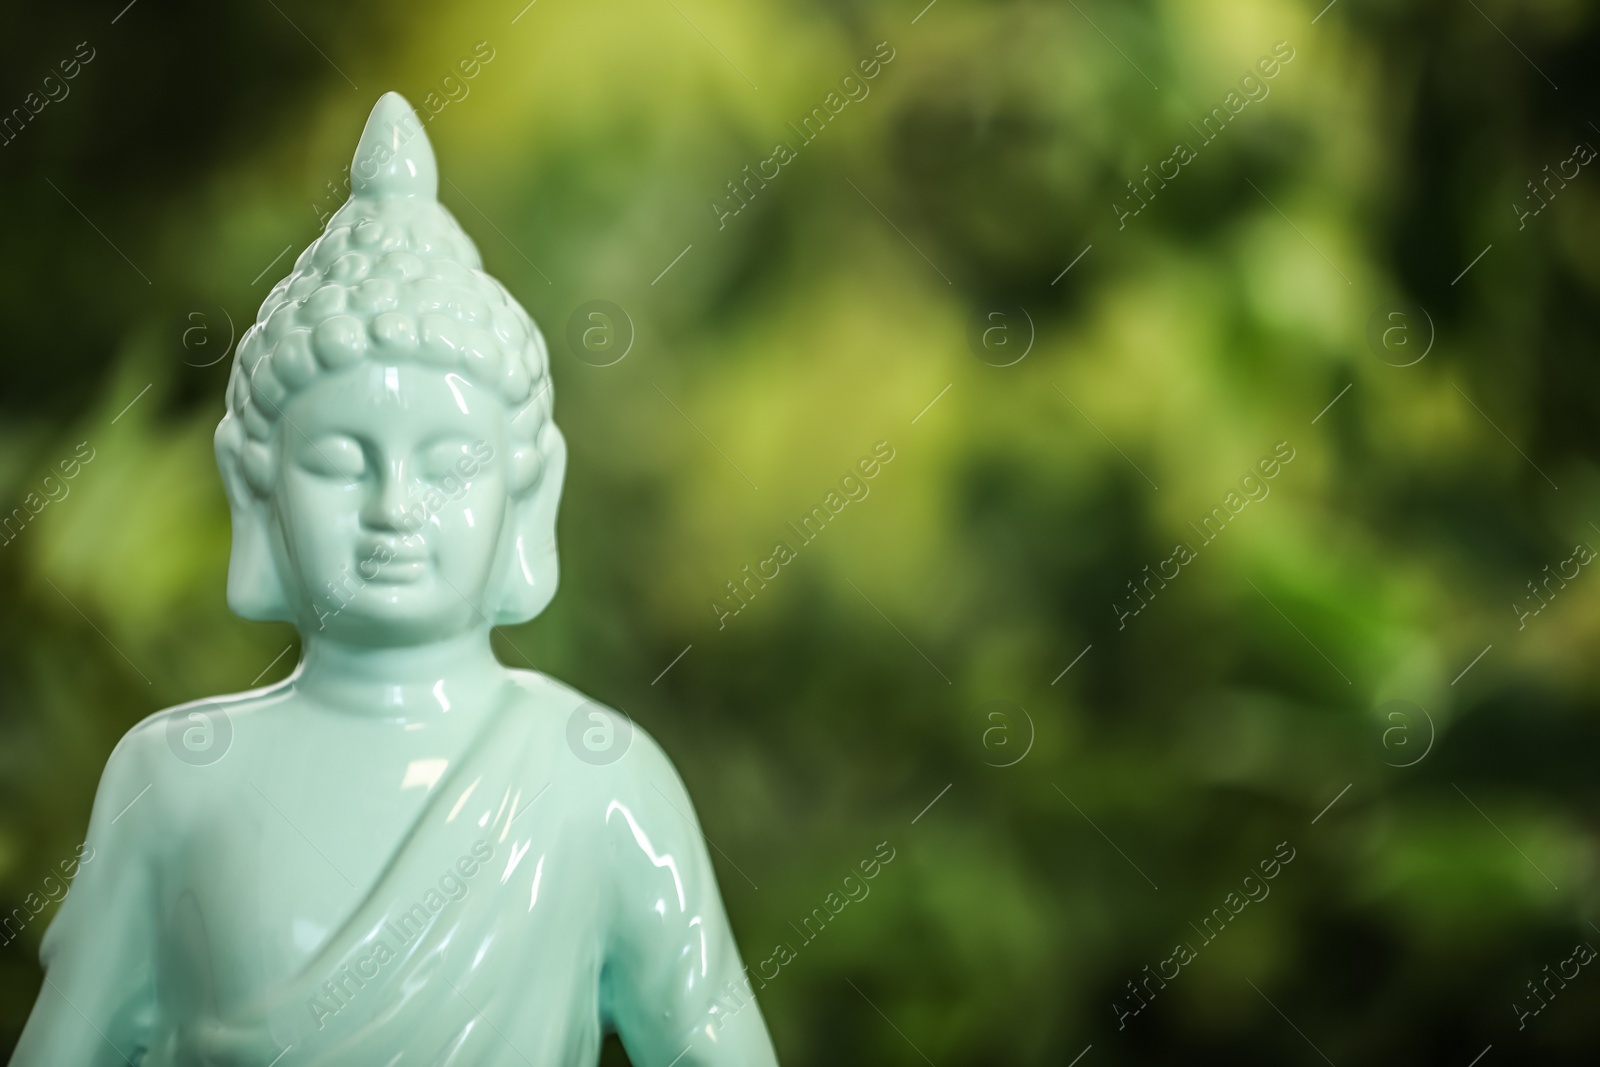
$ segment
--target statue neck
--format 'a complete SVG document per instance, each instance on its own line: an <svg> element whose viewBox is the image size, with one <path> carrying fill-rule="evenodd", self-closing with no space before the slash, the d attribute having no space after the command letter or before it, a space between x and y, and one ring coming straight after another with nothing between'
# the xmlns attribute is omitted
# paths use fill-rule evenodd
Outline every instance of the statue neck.
<svg viewBox="0 0 1600 1067"><path fill-rule="evenodd" d="M291 679L295 689L312 700L339 711L418 720L482 709L509 678L509 671L493 656L487 625L441 641L401 647L372 647L341 643L320 635L306 636L301 664Z"/></svg>

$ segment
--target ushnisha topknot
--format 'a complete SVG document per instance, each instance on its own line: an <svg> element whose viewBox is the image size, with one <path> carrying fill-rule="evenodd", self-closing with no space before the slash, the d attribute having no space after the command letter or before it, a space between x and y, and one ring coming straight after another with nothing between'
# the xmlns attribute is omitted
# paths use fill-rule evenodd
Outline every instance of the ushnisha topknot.
<svg viewBox="0 0 1600 1067"><path fill-rule="evenodd" d="M274 484L272 449L284 400L325 372L341 370L366 359L388 363L409 362L457 372L500 395L512 413L512 486L520 491L536 483L542 464L541 436L553 430L547 349L535 323L499 282L483 271L478 251L450 213L437 200L438 172L430 143L408 101L390 91L380 98L366 123L351 166L351 198L330 218L323 234L300 254L291 273L273 287L238 346L227 391L227 412L217 430L220 455L236 457L252 490L265 498Z"/></svg>

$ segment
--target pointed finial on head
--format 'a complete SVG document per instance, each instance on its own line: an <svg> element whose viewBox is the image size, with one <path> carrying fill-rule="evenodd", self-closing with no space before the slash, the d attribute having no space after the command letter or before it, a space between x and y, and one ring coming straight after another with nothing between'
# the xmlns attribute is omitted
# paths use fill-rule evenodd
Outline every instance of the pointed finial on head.
<svg viewBox="0 0 1600 1067"><path fill-rule="evenodd" d="M351 165L351 196L372 199L400 196L436 201L438 181L437 166L431 145L412 107L400 94L391 91L380 96L367 121Z"/></svg>

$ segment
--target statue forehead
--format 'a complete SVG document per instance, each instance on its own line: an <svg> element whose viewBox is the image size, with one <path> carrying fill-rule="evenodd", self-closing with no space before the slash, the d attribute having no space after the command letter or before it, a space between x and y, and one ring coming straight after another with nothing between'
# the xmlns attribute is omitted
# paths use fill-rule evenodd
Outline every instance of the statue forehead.
<svg viewBox="0 0 1600 1067"><path fill-rule="evenodd" d="M403 438L447 432L486 438L499 435L508 420L501 397L457 372L407 363L365 362L323 376L286 401L284 411L289 423L308 432L357 431L369 436Z"/></svg>

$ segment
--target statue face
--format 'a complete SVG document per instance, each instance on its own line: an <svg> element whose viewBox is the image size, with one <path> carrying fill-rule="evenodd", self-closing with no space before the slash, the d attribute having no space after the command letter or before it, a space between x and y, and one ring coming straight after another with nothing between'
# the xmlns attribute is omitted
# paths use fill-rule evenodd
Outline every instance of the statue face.
<svg viewBox="0 0 1600 1067"><path fill-rule="evenodd" d="M277 477L272 502L284 557L280 569L303 629L357 644L406 644L452 636L493 619L494 578L510 511L506 414L501 399L458 374L419 366L367 362L322 377L286 401L278 426Z"/></svg>

